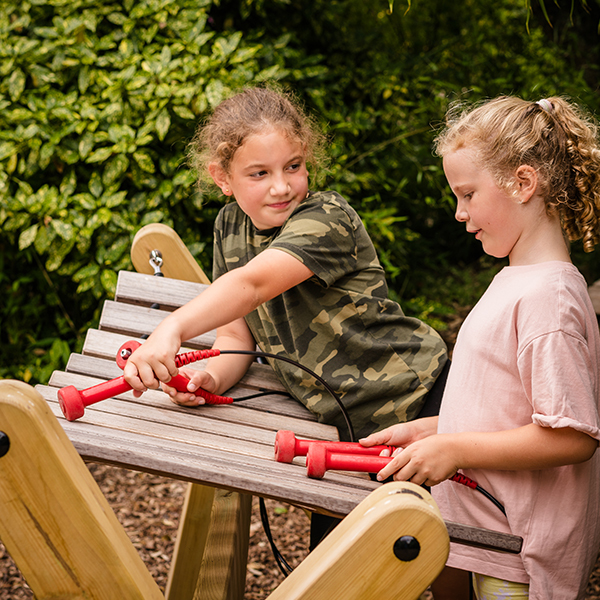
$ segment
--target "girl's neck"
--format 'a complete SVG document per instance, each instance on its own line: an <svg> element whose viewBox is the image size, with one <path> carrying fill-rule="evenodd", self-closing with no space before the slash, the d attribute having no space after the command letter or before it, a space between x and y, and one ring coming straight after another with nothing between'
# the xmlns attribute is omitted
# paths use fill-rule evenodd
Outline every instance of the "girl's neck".
<svg viewBox="0 0 600 600"><path fill-rule="evenodd" d="M509 255L509 266L520 266L552 261L571 262L569 249L558 216L548 216L544 214L533 227L523 231L523 234Z"/></svg>

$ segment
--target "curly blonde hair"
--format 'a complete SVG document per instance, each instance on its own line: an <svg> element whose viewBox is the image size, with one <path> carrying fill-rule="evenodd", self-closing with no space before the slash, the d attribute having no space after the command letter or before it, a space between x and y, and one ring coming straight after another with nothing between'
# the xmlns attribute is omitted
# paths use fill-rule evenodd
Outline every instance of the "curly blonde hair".
<svg viewBox="0 0 600 600"><path fill-rule="evenodd" d="M437 155L441 156L467 146L475 146L481 166L489 170L501 188L511 191L516 169L523 164L531 165L538 173L540 194L545 199L547 213L558 212L565 235L572 241L581 238L585 252L591 252L598 241L598 231L600 216L600 149L598 143L598 129L594 120L579 107L560 97L547 98L538 102L531 102L509 96L503 96L467 109L457 103L448 110L445 129L435 139L434 148Z"/></svg>
<svg viewBox="0 0 600 600"><path fill-rule="evenodd" d="M225 173L229 173L232 161L236 152L248 137L275 129L283 132L292 139L300 142L305 149L305 160L315 171L326 163L325 145L327 140L313 119L304 112L299 103L291 93L277 90L271 87L254 87L245 89L220 103L209 118L199 127L190 145L189 152L189 163L198 175L198 183L201 188L212 181L208 173L208 164L217 163Z"/></svg>

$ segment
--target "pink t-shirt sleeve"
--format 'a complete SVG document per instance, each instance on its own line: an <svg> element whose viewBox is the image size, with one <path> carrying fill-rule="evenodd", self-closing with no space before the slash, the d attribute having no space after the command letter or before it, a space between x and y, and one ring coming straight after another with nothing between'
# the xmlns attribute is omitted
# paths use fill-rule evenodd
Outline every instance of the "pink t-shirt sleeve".
<svg viewBox="0 0 600 600"><path fill-rule="evenodd" d="M538 337L528 344L518 357L518 366L525 392L533 408L532 421L540 426L556 428L570 427L587 434L596 439L600 439L600 426L592 376L595 370L586 340L562 331L558 331Z"/></svg>

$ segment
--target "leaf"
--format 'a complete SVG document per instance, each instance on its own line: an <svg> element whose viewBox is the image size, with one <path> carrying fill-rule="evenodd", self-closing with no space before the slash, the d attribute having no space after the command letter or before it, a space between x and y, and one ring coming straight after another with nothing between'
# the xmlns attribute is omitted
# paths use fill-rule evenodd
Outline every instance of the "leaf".
<svg viewBox="0 0 600 600"><path fill-rule="evenodd" d="M144 171L150 173L155 173L155 166L150 156L147 152L143 151L138 151L133 154L134 159L140 168Z"/></svg>
<svg viewBox="0 0 600 600"><path fill-rule="evenodd" d="M76 282L80 282L84 280L89 278L96 277L100 269L97 264L90 264L78 270L73 276L73 280Z"/></svg>
<svg viewBox="0 0 600 600"><path fill-rule="evenodd" d="M75 173L75 169L69 169L69 170L60 183L59 192L64 196L70 196L75 190L77 186L77 176Z"/></svg>
<svg viewBox="0 0 600 600"><path fill-rule="evenodd" d="M214 44L214 51L222 57L226 57L233 53L238 46L242 37L242 32L239 31L234 33L227 38L222 37L217 39Z"/></svg>
<svg viewBox="0 0 600 600"><path fill-rule="evenodd" d="M178 116L183 119L190 120L195 120L196 116L187 106L177 105L173 107L173 112Z"/></svg>
<svg viewBox="0 0 600 600"><path fill-rule="evenodd" d="M90 163L103 162L109 158L112 154L112 147L104 147L99 149L94 152L87 158L86 162Z"/></svg>
<svg viewBox="0 0 600 600"><path fill-rule="evenodd" d="M21 69L17 68L11 75L8 80L8 89L11 99L15 102L19 99L25 88L26 79L25 75Z"/></svg>
<svg viewBox="0 0 600 600"><path fill-rule="evenodd" d="M95 138L94 134L90 132L86 132L81 138L79 143L78 150L80 155L83 160L88 156L95 144Z"/></svg>
<svg viewBox="0 0 600 600"><path fill-rule="evenodd" d="M120 205L124 202L127 197L127 191L123 190L116 193L108 195L103 196L102 200L104 205L108 208L113 208Z"/></svg>
<svg viewBox="0 0 600 600"><path fill-rule="evenodd" d="M117 276L115 272L111 270L103 270L100 278L102 286L109 296L114 296L116 289L117 280Z"/></svg>
<svg viewBox="0 0 600 600"><path fill-rule="evenodd" d="M35 240L37 233L39 225L36 223L27 229L21 232L19 239L19 250L23 250L31 245Z"/></svg>
<svg viewBox="0 0 600 600"><path fill-rule="evenodd" d="M81 94L85 94L90 84L90 70L88 66L84 66L79 69L78 78L78 87Z"/></svg>
<svg viewBox="0 0 600 600"><path fill-rule="evenodd" d="M126 172L129 165L129 160L125 154L119 154L110 159L107 163L102 175L102 181L105 186L109 186L123 176Z"/></svg>
<svg viewBox="0 0 600 600"><path fill-rule="evenodd" d="M6 142L0 142L0 160L3 160L8 157L11 156L17 152L17 146L12 142L8 141Z"/></svg>
<svg viewBox="0 0 600 600"><path fill-rule="evenodd" d="M214 108L220 104L223 98L224 92L224 85L219 79L215 79L210 81L205 90L205 94L208 101L210 105Z"/></svg>
<svg viewBox="0 0 600 600"><path fill-rule="evenodd" d="M163 108L158 115L156 121L156 130L158 134L159 139L163 141L170 127L171 121L169 113L167 109Z"/></svg>
<svg viewBox="0 0 600 600"><path fill-rule="evenodd" d="M51 224L52 227L61 238L67 241L73 240L75 233L75 229L72 225L61 220L56 219L52 219Z"/></svg>
<svg viewBox="0 0 600 600"><path fill-rule="evenodd" d="M95 198L99 198L102 194L104 188L100 176L97 171L94 171L91 176L89 182L88 186L91 193Z"/></svg>

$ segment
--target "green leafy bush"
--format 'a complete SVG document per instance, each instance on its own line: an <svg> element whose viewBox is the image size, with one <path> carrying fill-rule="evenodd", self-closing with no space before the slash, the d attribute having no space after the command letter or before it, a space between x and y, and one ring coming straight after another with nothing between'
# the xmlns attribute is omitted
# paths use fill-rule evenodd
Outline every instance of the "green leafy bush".
<svg viewBox="0 0 600 600"><path fill-rule="evenodd" d="M395 2L392 14L387 0L287 0L107 0L101 4L86 0L4 0L0 17L0 249L4 258L0 279L0 292L6 300L0 307L0 375L42 381L53 368L63 367L66 348L76 349L86 329L94 322L103 299L113 295L117 271L130 267L129 250L133 235L143 224L159 221L173 225L206 270L210 271L212 224L221 203L218 195L199 195L184 156L198 122L233 89L274 79L297 92L330 135L332 162L326 185L344 194L363 217L386 269L392 293L409 311L441 328L454 303L469 302L497 267L480 264L481 248L453 218L454 204L438 159L431 154L432 140L450 101L514 93L533 100L553 94L569 95L600 113L599 94L589 85L597 71L575 35L550 35L544 19L527 21L527 6L522 0L465 0L457 4L438 0ZM597 258L584 257L577 247L574 256L589 278L600 277ZM598 48L586 32L587 49Z"/></svg>
<svg viewBox="0 0 600 600"><path fill-rule="evenodd" d="M211 259L201 253L209 242L216 205L194 191L195 176L185 165L185 150L199 119L231 90L252 82L280 77L280 68L265 58L268 46L244 41L240 32L220 33L210 27L208 12L213 3L207 0L128 0L97 3L89 0L5 1L0 16L0 221L5 268L1 291L11 300L1 308L1 365L14 364L14 348L28 349L29 356L18 359L32 363L31 348L43 354L45 336L62 337L72 343L86 329L104 297L113 295L118 270L130 267L129 250L133 234L144 224L159 221L176 226L206 268ZM65 329L61 323L66 316L73 324ZM29 378L21 366L16 375ZM34 323L36 311L43 330ZM20 273L15 280L6 274ZM24 296L18 291L31 288ZM32 379L44 378L39 372Z"/></svg>

